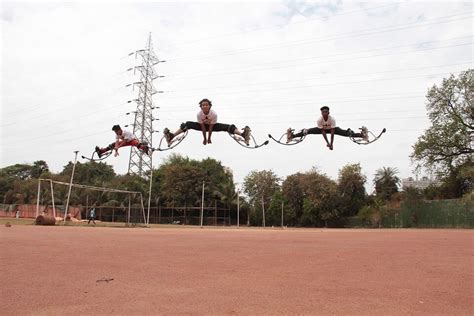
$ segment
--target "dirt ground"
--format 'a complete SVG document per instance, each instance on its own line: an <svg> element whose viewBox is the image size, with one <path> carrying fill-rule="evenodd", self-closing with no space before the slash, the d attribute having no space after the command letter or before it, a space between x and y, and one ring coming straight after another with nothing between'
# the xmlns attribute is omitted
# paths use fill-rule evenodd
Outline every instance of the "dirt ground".
<svg viewBox="0 0 474 316"><path fill-rule="evenodd" d="M418 314L435 315L473 315L473 279L474 230L376 230L290 229L140 228L75 227L65 226L17 226L7 227L3 224L0 228L1 298L1 315L53 315L114 314L231 315L286 315L290 314L383 315Z"/></svg>

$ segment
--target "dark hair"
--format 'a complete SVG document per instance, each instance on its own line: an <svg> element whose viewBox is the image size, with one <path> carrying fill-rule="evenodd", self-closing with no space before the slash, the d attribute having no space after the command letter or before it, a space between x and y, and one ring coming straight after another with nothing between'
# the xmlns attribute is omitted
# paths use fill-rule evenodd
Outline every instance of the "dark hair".
<svg viewBox="0 0 474 316"><path fill-rule="evenodd" d="M325 110L329 111L329 107L328 106L324 106L320 108L321 111Z"/></svg>
<svg viewBox="0 0 474 316"><path fill-rule="evenodd" d="M115 125L112 127L112 131L116 131L121 130L121 129L120 125Z"/></svg>
<svg viewBox="0 0 474 316"><path fill-rule="evenodd" d="M199 106L202 107L202 103L204 102L208 102L210 107L212 107L212 103L209 99L205 98L203 99L199 102Z"/></svg>

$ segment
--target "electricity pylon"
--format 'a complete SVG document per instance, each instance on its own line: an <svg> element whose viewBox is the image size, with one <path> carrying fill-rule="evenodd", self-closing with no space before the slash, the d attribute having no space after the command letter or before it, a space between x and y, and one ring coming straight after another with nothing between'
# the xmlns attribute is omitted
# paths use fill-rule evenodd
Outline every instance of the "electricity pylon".
<svg viewBox="0 0 474 316"><path fill-rule="evenodd" d="M138 98L128 102L136 101L137 105L136 111L130 113L134 113L133 134L142 142L147 142L151 150L153 146L152 141L154 116L152 110L156 108L153 104L153 95L163 92L155 89L153 82L155 79L163 77L158 75L154 69L154 66L161 62L165 62L158 59L153 50L152 45L151 32L145 49L138 50L128 55L135 55L136 59L139 55L142 59L141 66L136 66L127 70L133 70L140 73L140 81L130 84L138 88ZM152 169L152 154L150 149L150 155L147 155L136 148L132 146L129 160L128 173L134 175L138 175L142 177L146 176L148 172Z"/></svg>

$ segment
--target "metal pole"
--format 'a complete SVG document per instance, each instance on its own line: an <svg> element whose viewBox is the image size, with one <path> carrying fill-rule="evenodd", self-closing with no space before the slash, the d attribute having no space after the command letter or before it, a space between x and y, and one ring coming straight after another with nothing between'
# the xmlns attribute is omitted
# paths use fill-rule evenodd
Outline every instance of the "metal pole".
<svg viewBox="0 0 474 316"><path fill-rule="evenodd" d="M148 227L149 225L150 212L151 198L152 185L153 173L153 169L151 164L150 177L149 189L148 206L147 223L146 223Z"/></svg>
<svg viewBox="0 0 474 316"><path fill-rule="evenodd" d="M142 211L144 219L144 224L146 224L146 219L147 221L146 217L144 207L143 197L141 193L140 192L140 197L142 209Z"/></svg>
<svg viewBox="0 0 474 316"><path fill-rule="evenodd" d="M262 194L262 217L263 215L262 222L264 228L265 226L265 213L264 202L264 198Z"/></svg>
<svg viewBox="0 0 474 316"><path fill-rule="evenodd" d="M281 226L283 229L284 225L284 202L282 201L281 217Z"/></svg>
<svg viewBox="0 0 474 316"><path fill-rule="evenodd" d="M202 196L201 211L200 226L202 229L203 225L203 216L204 200L204 180L202 183Z"/></svg>
<svg viewBox="0 0 474 316"><path fill-rule="evenodd" d="M36 213L36 217L38 217L39 213L39 205L40 195L41 183L41 179L38 179L38 187L37 200Z"/></svg>
<svg viewBox="0 0 474 316"><path fill-rule="evenodd" d="M130 225L130 220L131 204L131 198L129 193L129 203L128 207L127 222L127 226Z"/></svg>
<svg viewBox="0 0 474 316"><path fill-rule="evenodd" d="M71 176L70 181L68 195L65 210L64 220L64 224L65 224L68 211L69 204L71 191L72 189L72 185L75 169L75 168L77 161L77 156L79 151L74 151L75 155L75 159Z"/></svg>
<svg viewBox="0 0 474 316"><path fill-rule="evenodd" d="M56 217L55 203L54 198L54 192L52 180L50 180L51 193L52 201L53 213L53 217Z"/></svg>
<svg viewBox="0 0 474 316"><path fill-rule="evenodd" d="M237 190L237 226L239 229L239 223L240 211L240 207L239 198L240 190Z"/></svg>
<svg viewBox="0 0 474 316"><path fill-rule="evenodd" d="M86 195L86 206L85 215L85 219L89 218L88 217L89 206L88 203L88 195Z"/></svg>

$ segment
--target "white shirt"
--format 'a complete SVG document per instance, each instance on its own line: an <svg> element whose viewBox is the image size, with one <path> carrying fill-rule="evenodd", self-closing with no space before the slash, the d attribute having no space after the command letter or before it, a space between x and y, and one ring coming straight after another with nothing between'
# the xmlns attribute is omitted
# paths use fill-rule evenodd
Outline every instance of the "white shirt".
<svg viewBox="0 0 474 316"><path fill-rule="evenodd" d="M325 121L323 116L321 115L317 122L317 127L321 129L328 129L335 128L336 126L336 122L334 118L330 115L328 115L328 119Z"/></svg>
<svg viewBox="0 0 474 316"><path fill-rule="evenodd" d="M217 113L211 109L207 115L201 110L199 111L197 115L197 119L198 123L209 124L216 124L217 122Z"/></svg>
<svg viewBox="0 0 474 316"><path fill-rule="evenodd" d="M122 139L128 141L132 141L130 140L136 139L136 136L132 133L128 131L124 130L122 130L122 134L120 135L116 135L116 138L117 140Z"/></svg>

